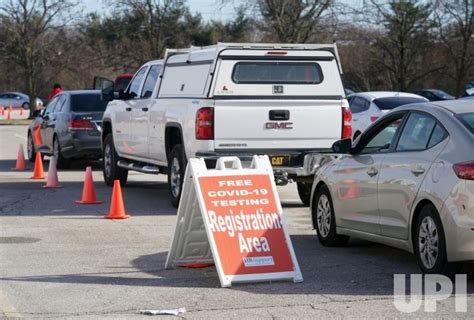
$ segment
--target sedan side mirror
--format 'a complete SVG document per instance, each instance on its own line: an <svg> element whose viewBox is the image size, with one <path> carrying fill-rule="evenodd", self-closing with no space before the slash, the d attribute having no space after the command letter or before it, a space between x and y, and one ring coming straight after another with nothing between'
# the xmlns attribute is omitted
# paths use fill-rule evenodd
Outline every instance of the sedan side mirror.
<svg viewBox="0 0 474 320"><path fill-rule="evenodd" d="M344 139L336 141L332 146L332 149L334 153L340 153L345 154L350 153L352 146L352 140L350 139Z"/></svg>

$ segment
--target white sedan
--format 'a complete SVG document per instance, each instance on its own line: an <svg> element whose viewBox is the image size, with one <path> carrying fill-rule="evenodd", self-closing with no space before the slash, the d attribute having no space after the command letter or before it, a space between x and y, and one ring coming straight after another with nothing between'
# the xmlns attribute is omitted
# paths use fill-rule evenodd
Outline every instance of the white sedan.
<svg viewBox="0 0 474 320"><path fill-rule="evenodd" d="M353 141L374 122L384 114L397 107L408 104L428 101L428 99L418 95L410 93L385 91L375 91L371 92L361 92L350 95L348 99L353 117L352 122Z"/></svg>

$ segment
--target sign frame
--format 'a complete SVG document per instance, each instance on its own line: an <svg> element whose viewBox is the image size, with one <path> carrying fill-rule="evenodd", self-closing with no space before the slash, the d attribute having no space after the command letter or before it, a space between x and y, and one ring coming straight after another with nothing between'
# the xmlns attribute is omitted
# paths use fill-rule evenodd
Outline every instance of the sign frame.
<svg viewBox="0 0 474 320"><path fill-rule="evenodd" d="M277 280L293 280L293 282L302 282L303 279L286 225L274 180L273 171L268 156L253 156L250 168L243 168L240 159L236 157L222 157L217 160L216 169L207 169L204 159L190 159L186 171L183 186L182 197L178 210L176 226L166 264L167 269L184 264L207 263L214 262L219 278L222 287L229 287L234 283L259 282ZM282 229L293 267L292 271L230 275L225 273L207 214L207 210L199 181L200 177L239 176L248 176L251 175L268 175Z"/></svg>

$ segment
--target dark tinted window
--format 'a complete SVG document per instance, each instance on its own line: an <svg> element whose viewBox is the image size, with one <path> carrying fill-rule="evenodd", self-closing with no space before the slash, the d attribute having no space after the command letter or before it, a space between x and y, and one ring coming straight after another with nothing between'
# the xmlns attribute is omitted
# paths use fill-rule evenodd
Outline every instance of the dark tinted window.
<svg viewBox="0 0 474 320"><path fill-rule="evenodd" d="M474 113L466 113L464 114L458 114L457 117L471 132L472 133L474 134Z"/></svg>
<svg viewBox="0 0 474 320"><path fill-rule="evenodd" d="M235 83L264 84L317 84L322 82L323 78L322 72L320 67L317 63L265 62L237 62L234 67L232 78Z"/></svg>
<svg viewBox="0 0 474 320"><path fill-rule="evenodd" d="M410 97L387 97L383 98L379 98L372 101L377 105L380 110L390 110L395 108L406 104L415 103L426 102L426 100L422 98Z"/></svg>
<svg viewBox="0 0 474 320"><path fill-rule="evenodd" d="M153 65L150 69L148 73L142 90L141 97L142 98L147 98L151 97L153 91L159 75L161 67L157 65Z"/></svg>
<svg viewBox="0 0 474 320"><path fill-rule="evenodd" d="M116 80L114 86L114 90L116 91L125 90L129 83L130 83L131 77L121 77L117 79Z"/></svg>
<svg viewBox="0 0 474 320"><path fill-rule="evenodd" d="M359 97L354 97L350 103L350 108L352 113L359 113L365 111L369 109L370 103L369 101L363 98Z"/></svg>
<svg viewBox="0 0 474 320"><path fill-rule="evenodd" d="M442 141L444 140L447 135L447 132L438 124L436 124L436 125L431 136L430 140L428 144L428 148L430 148L436 145Z"/></svg>
<svg viewBox="0 0 474 320"><path fill-rule="evenodd" d="M107 102L102 101L100 94L96 93L90 94L92 93L76 94L71 95L71 111L78 112L86 112L105 111Z"/></svg>
<svg viewBox="0 0 474 320"><path fill-rule="evenodd" d="M423 150L427 148L428 142L435 126L436 122L432 117L425 114L416 113L412 113L409 118L404 127L399 140L396 150L398 151Z"/></svg>

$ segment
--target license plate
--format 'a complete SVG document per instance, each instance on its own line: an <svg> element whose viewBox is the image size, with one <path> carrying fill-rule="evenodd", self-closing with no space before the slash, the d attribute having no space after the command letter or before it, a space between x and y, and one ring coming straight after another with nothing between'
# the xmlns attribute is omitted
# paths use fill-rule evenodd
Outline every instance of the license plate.
<svg viewBox="0 0 474 320"><path fill-rule="evenodd" d="M275 156L270 156L270 161L273 167L274 166L288 166L289 164L289 158L291 158L287 155L273 155Z"/></svg>

